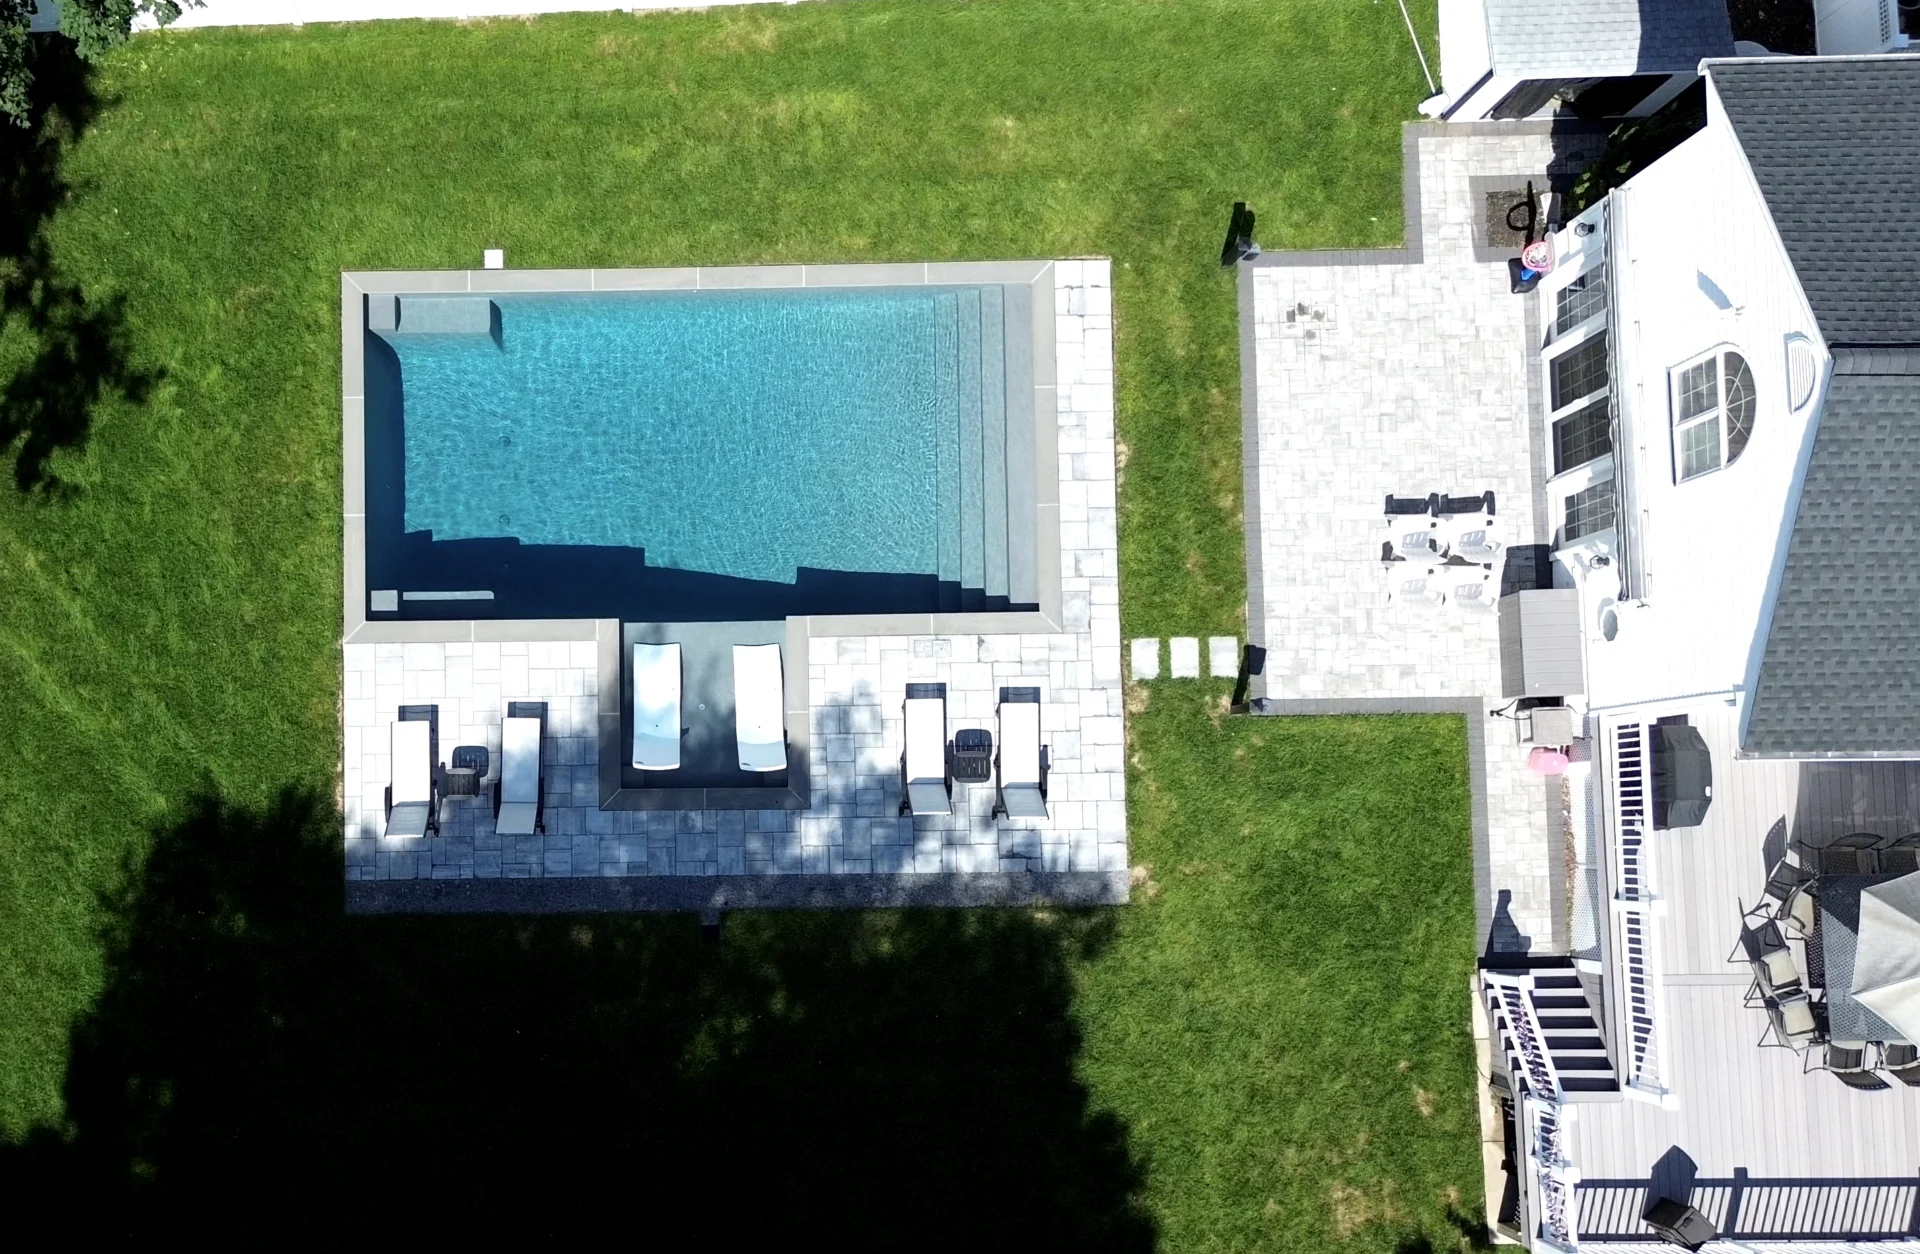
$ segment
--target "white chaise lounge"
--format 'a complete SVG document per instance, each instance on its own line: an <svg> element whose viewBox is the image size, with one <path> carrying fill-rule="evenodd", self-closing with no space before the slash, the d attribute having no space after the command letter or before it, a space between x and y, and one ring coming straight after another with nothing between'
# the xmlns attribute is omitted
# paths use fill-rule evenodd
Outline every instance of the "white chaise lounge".
<svg viewBox="0 0 1920 1254"><path fill-rule="evenodd" d="M1040 691L1037 687L1001 689L998 708L999 740L995 816L1046 818L1046 803L1048 760L1047 747L1041 744Z"/></svg>
<svg viewBox="0 0 1920 1254"><path fill-rule="evenodd" d="M544 832L543 792L544 786L541 758L546 712L546 702L511 702L502 724L502 759L500 773L494 788L495 830L498 834L526 836Z"/></svg>
<svg viewBox="0 0 1920 1254"><path fill-rule="evenodd" d="M942 815L951 813L951 784L946 755L946 685L938 683L907 684L904 704L904 742L901 763L902 797L900 815Z"/></svg>
<svg viewBox="0 0 1920 1254"><path fill-rule="evenodd" d="M402 717L391 724L390 745L393 778L385 793L385 835L392 837L422 837L438 830L438 800L435 769L436 727L432 718L411 717L403 709Z"/></svg>
<svg viewBox="0 0 1920 1254"><path fill-rule="evenodd" d="M633 767L643 770L675 770L681 765L681 703L682 669L681 648L678 643L660 644L635 643L633 647Z"/></svg>
<svg viewBox="0 0 1920 1254"><path fill-rule="evenodd" d="M736 737L740 770L752 772L775 772L788 768L785 728L785 705L781 650L777 643L755 646L733 645L733 664Z"/></svg>

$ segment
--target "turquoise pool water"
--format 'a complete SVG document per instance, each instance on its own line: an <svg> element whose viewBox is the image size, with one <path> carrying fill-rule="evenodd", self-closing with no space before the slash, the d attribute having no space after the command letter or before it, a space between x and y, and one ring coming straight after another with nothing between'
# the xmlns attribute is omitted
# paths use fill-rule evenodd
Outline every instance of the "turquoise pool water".
<svg viewBox="0 0 1920 1254"><path fill-rule="evenodd" d="M439 541L514 538L527 545L642 547L646 565L791 584L800 568L964 579L978 559L960 545L961 517L979 517L982 471L965 467L968 426L977 460L983 393L999 404L1000 382L983 378L979 289L907 288L725 293L497 296L497 334L386 333L399 361L404 412L404 529Z"/></svg>

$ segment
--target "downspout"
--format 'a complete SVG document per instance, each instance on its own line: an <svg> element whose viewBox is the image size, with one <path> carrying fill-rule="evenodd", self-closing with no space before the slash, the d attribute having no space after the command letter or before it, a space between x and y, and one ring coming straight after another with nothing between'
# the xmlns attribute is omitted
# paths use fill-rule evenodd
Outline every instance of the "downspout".
<svg viewBox="0 0 1920 1254"><path fill-rule="evenodd" d="M1618 559L1621 602L1646 600L1647 588L1637 489L1638 464L1637 451L1629 445L1624 400L1626 382L1620 369L1626 329L1622 319L1621 282L1628 232L1626 198L1622 188L1609 190L1605 203L1606 229L1604 255L1608 305L1607 332L1609 339L1609 379L1608 412L1613 453L1616 506L1614 523L1619 545Z"/></svg>

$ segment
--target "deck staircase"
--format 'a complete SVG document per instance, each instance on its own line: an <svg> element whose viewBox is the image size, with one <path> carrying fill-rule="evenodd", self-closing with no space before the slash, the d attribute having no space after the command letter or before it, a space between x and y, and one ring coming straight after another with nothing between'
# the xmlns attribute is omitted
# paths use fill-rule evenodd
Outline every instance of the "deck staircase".
<svg viewBox="0 0 1920 1254"><path fill-rule="evenodd" d="M950 344L954 387L959 399L956 413L936 417L937 564L942 612L1000 610L1037 605L1039 592L1035 539L1036 463L1031 354L1033 310L1028 286L959 288L937 293L942 338Z"/></svg>
<svg viewBox="0 0 1920 1254"><path fill-rule="evenodd" d="M1517 1092L1524 1087L1535 1096L1565 1102L1615 1100L1620 1097L1619 1079L1607 1049L1600 1021L1571 957L1531 957L1523 967L1500 969L1483 966L1482 992L1510 1088ZM1558 1086L1558 1094L1535 1092L1542 1084Z"/></svg>

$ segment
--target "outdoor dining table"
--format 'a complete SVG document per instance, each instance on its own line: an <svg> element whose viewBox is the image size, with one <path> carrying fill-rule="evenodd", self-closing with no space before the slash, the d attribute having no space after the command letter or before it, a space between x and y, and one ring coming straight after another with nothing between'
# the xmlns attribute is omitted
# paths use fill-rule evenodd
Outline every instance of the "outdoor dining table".
<svg viewBox="0 0 1920 1254"><path fill-rule="evenodd" d="M1820 940L1825 976L1825 998L1828 1014L1830 1038L1836 1041L1885 1041L1902 1039L1903 1034L1851 995L1851 990L1857 953L1861 894L1866 887L1897 877L1885 875L1820 876L1817 885L1820 907Z"/></svg>

